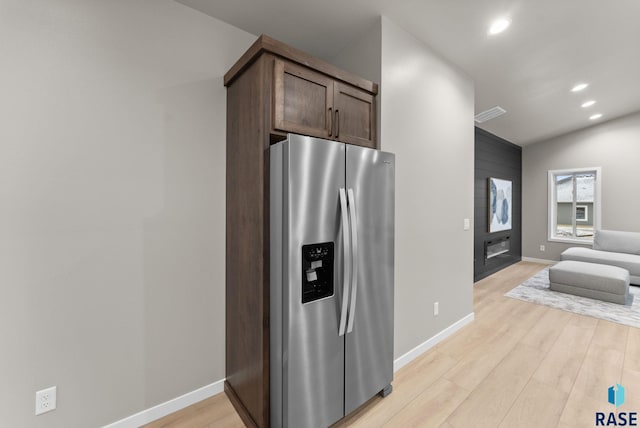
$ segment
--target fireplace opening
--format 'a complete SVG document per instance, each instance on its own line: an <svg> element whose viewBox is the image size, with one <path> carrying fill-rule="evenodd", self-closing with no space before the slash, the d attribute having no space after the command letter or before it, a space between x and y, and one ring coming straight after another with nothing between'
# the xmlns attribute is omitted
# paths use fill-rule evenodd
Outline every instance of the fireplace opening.
<svg viewBox="0 0 640 428"><path fill-rule="evenodd" d="M493 239L491 240L485 241L485 261L498 256L502 254L508 253L510 249L510 236L505 236L507 237Z"/></svg>

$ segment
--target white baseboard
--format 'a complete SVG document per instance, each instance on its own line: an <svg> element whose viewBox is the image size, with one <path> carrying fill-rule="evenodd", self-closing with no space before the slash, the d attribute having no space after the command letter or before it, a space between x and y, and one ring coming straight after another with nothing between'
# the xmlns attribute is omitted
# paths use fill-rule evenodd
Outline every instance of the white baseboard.
<svg viewBox="0 0 640 428"><path fill-rule="evenodd" d="M474 320L474 313L472 312L448 327L406 353L394 361L394 372L395 372L421 355L443 340L452 335L463 327L470 323Z"/></svg>
<svg viewBox="0 0 640 428"><path fill-rule="evenodd" d="M558 261L543 259L526 257L522 257L521 260L527 262L539 263L551 265L554 264L556 264Z"/></svg>
<svg viewBox="0 0 640 428"><path fill-rule="evenodd" d="M125 418L105 426L102 428L136 428L154 421L224 391L224 379L218 381L198 389ZM443 340L474 320L474 312L466 316L411 350L394 361L394 372L398 370Z"/></svg>
<svg viewBox="0 0 640 428"><path fill-rule="evenodd" d="M224 379L222 379L193 391L135 414L105 426L104 428L136 428L154 421L198 402L224 391Z"/></svg>

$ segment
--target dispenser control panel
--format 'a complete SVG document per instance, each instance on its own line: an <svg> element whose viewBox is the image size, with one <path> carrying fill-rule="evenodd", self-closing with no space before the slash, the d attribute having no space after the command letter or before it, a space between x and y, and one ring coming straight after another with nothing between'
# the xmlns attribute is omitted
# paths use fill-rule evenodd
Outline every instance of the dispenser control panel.
<svg viewBox="0 0 640 428"><path fill-rule="evenodd" d="M302 247L302 303L307 303L333 295L334 291L334 282L333 278L334 270L334 242L323 243L304 245Z"/></svg>

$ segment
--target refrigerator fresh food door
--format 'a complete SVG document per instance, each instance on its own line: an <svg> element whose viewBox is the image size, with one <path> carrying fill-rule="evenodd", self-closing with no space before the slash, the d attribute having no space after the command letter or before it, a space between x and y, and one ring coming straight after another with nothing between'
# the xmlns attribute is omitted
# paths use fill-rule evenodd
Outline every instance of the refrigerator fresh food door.
<svg viewBox="0 0 640 428"><path fill-rule="evenodd" d="M350 294L350 307L345 349L345 415L350 413L390 384L393 378L394 232L394 202L395 156L389 153L348 145L346 149L346 183L349 196L349 209L353 219L352 223L354 240L352 246L354 257L354 274Z"/></svg>
<svg viewBox="0 0 640 428"><path fill-rule="evenodd" d="M282 280L278 281L272 271L271 316L272 376L272 425L292 428L329 426L344 416L344 336L339 336L339 326L342 309L344 245L351 243L342 239L342 220L347 218L341 210L340 192L345 186L345 146L340 143L289 134L288 141L274 145L271 150L271 166L278 165L277 155L281 152L282 178L272 172L271 204L282 203L282 249L271 248L272 263L282 263ZM280 220L272 217L271 235L281 233L272 226ZM273 195L274 188L280 187L281 196ZM277 415L279 411L283 415L280 422Z"/></svg>

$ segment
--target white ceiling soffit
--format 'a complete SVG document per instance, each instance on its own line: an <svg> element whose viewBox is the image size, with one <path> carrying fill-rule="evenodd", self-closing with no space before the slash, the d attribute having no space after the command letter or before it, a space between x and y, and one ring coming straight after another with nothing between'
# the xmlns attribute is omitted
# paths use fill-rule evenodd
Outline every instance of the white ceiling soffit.
<svg viewBox="0 0 640 428"><path fill-rule="evenodd" d="M301 0L176 0L181 3L256 35L264 33L329 61L353 40L366 32L383 15L402 27L468 74L475 81L475 111L481 112L499 104L510 112L500 119L481 124L482 128L514 143L522 145L546 139L640 110L640 84L636 81L640 73L640 24L640 0L619 0L608 2L597 0L515 0L507 2L500 0L348 0L325 0L321 1ZM511 26L503 33L490 36L487 30L494 19L505 15L511 19ZM589 88L574 94L569 90L578 82L589 82ZM588 119L594 113L602 113L604 117L595 122ZM581 104L592 99L598 102L589 108L582 108Z"/></svg>

